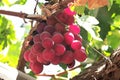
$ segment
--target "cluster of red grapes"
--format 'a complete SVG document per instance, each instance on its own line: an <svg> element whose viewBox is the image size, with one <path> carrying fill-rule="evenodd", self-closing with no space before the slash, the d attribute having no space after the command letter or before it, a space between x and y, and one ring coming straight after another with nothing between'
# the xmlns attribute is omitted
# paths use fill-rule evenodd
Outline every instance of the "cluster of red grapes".
<svg viewBox="0 0 120 80"><path fill-rule="evenodd" d="M67 8L65 9L56 15L56 18L53 16L51 16L45 21L40 22L36 29L33 33L32 36L32 40L28 43L32 46L27 50L25 51L24 55L24 59L30 63L30 67L32 71L36 74L41 73L43 69L43 65L47 65L52 64L57 65L63 63L61 64L65 64L70 68L74 67L75 63L75 59L76 60L81 62L85 60L86 58L85 50L82 47L82 40L80 36L79 35L80 31L80 27L74 23L74 15L75 13L69 10L71 9ZM56 20L57 17L58 20Z"/></svg>

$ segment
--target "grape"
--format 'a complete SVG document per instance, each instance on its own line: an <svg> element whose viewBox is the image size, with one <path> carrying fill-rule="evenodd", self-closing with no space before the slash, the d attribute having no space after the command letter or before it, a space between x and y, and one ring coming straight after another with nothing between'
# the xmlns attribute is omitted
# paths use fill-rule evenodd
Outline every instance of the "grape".
<svg viewBox="0 0 120 80"><path fill-rule="evenodd" d="M46 25L45 22L40 22L42 23L39 23L37 27L37 31L38 33L42 33L43 32Z"/></svg>
<svg viewBox="0 0 120 80"><path fill-rule="evenodd" d="M73 15L72 15L68 12L65 10L67 9L63 10L63 11L58 13L56 16L61 22L65 24L70 25L74 23L74 19Z"/></svg>
<svg viewBox="0 0 120 80"><path fill-rule="evenodd" d="M25 61L29 61L29 56L28 55L30 54L30 50L29 49L24 52L24 57Z"/></svg>
<svg viewBox="0 0 120 80"><path fill-rule="evenodd" d="M40 39L43 40L46 38L51 38L52 36L49 32L45 31L40 34Z"/></svg>
<svg viewBox="0 0 120 80"><path fill-rule="evenodd" d="M50 16L49 18L48 16L47 23L49 25L53 25L54 26L57 22L57 20L53 17L55 16Z"/></svg>
<svg viewBox="0 0 120 80"><path fill-rule="evenodd" d="M32 46L31 51L32 53L37 55L38 54L42 52L44 48L43 48L41 43L36 43Z"/></svg>
<svg viewBox="0 0 120 80"><path fill-rule="evenodd" d="M42 72L43 70L43 65L38 62L33 62L35 63L30 63L30 67L32 71L36 74L38 74Z"/></svg>
<svg viewBox="0 0 120 80"><path fill-rule="evenodd" d="M42 53L40 54L38 54L37 56L37 60L40 64L41 63L45 65L49 64L49 62L43 59Z"/></svg>
<svg viewBox="0 0 120 80"><path fill-rule="evenodd" d="M30 63L30 65L29 65L32 71L36 74L37 74L41 73L43 69L43 65L47 65L52 64L54 65L61 64L61 63L66 65L69 69L70 68L74 67L75 63L75 59L76 60L80 62L84 61L87 57L83 48L82 50L82 39L80 35L79 37L80 31L80 27L74 23L74 15L77 14L69 9L71 8L66 8L60 12L56 13L56 15L55 16L51 16L47 17L47 20L42 21L33 29L35 29L32 33L29 39L28 38L29 44L29 49L25 51L24 55L24 59Z"/></svg>
<svg viewBox="0 0 120 80"><path fill-rule="evenodd" d="M42 53L43 59L45 59L47 61L52 61L54 59L55 55L55 51L52 49L44 49L43 54Z"/></svg>
<svg viewBox="0 0 120 80"><path fill-rule="evenodd" d="M53 43L60 43L64 40L64 36L60 33L56 33L52 36L52 40L55 42Z"/></svg>
<svg viewBox="0 0 120 80"><path fill-rule="evenodd" d="M47 25L46 27L45 25L44 31L46 31L50 33L51 34L55 32L55 28L51 25Z"/></svg>
<svg viewBox="0 0 120 80"><path fill-rule="evenodd" d="M29 61L32 63L37 62L37 56L31 53L29 55Z"/></svg>
<svg viewBox="0 0 120 80"><path fill-rule="evenodd" d="M45 48L52 48L54 44L54 41L50 38L44 38L46 39L42 40L42 46Z"/></svg>
<svg viewBox="0 0 120 80"><path fill-rule="evenodd" d="M69 45L73 42L74 38L74 36L72 32L66 32L64 35L65 42Z"/></svg>
<svg viewBox="0 0 120 80"><path fill-rule="evenodd" d="M62 57L61 62L65 64L69 64L73 62L74 58L73 52L69 50L68 49Z"/></svg>
<svg viewBox="0 0 120 80"><path fill-rule="evenodd" d="M65 26L59 23L58 22L55 26L55 28L56 32L65 33L66 31Z"/></svg>
<svg viewBox="0 0 120 80"><path fill-rule="evenodd" d="M85 50L83 49L79 49L74 52L74 57L77 61L82 62L87 58L86 53L85 55Z"/></svg>
<svg viewBox="0 0 120 80"><path fill-rule="evenodd" d="M59 56L63 55L66 50L65 46L61 44L56 44L54 47L55 53L58 57Z"/></svg>
<svg viewBox="0 0 120 80"><path fill-rule="evenodd" d="M73 40L72 45L71 43L71 47L73 50L77 50L81 48L82 44L79 40Z"/></svg>
<svg viewBox="0 0 120 80"><path fill-rule="evenodd" d="M33 37L33 42L35 43L39 43L41 41L39 36L41 35L37 34Z"/></svg>
<svg viewBox="0 0 120 80"><path fill-rule="evenodd" d="M82 37L79 35L73 35L75 36L75 40L80 40L78 41L82 42Z"/></svg>
<svg viewBox="0 0 120 80"><path fill-rule="evenodd" d="M61 61L61 56L55 56L53 60L50 62L55 65L56 65L60 63Z"/></svg>
<svg viewBox="0 0 120 80"><path fill-rule="evenodd" d="M69 64L67 64L68 68L70 68L74 67L75 63L75 60L73 60L73 62Z"/></svg>
<svg viewBox="0 0 120 80"><path fill-rule="evenodd" d="M72 25L74 24L70 25L69 26L69 31L73 33L74 34L79 34L80 32L80 27L77 25Z"/></svg>

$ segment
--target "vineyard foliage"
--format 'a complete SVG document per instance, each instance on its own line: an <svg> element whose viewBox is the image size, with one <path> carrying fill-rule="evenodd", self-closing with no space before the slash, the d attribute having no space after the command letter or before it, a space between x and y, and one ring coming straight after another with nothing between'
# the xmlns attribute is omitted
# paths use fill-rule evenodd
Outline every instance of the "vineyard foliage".
<svg viewBox="0 0 120 80"><path fill-rule="evenodd" d="M82 43L86 50L87 54L87 60L85 61L85 65L82 66L81 69L85 69L86 62L92 63L97 61L104 57L105 56L109 57L111 53L119 47L120 43L120 5L120 0L109 0L109 5L102 7L94 9L89 9L88 6L72 6L71 9L77 12L78 15L75 15L75 20L77 25L78 24L79 25L81 30L80 35L82 36L83 40L83 42ZM20 52L21 47L22 45L22 41L18 40L16 37L16 32L14 28L15 25L12 24L12 21L6 18L5 15L0 14L0 62L7 63L11 66L16 67L17 65ZM1 0L0 3L0 7L8 6L9 7L16 5L26 5L24 4L28 1L26 0L17 0L17 1L12 3L8 0ZM65 69L67 68L63 65L59 65L63 68ZM25 25L22 27L26 29L26 31L28 30ZM8 50L7 51L7 52L4 51ZM26 12L27 14L27 11ZM24 35L23 36L24 38ZM83 63L84 65L84 62Z"/></svg>

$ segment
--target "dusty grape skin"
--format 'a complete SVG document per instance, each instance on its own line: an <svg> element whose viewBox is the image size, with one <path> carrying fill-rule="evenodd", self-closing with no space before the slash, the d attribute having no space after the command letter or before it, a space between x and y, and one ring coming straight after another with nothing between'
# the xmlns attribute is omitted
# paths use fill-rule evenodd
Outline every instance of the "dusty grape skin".
<svg viewBox="0 0 120 80"><path fill-rule="evenodd" d="M42 56L43 56L43 60L44 58L45 60L50 62L54 59L55 55L55 51L52 49L44 49Z"/></svg>
<svg viewBox="0 0 120 80"><path fill-rule="evenodd" d="M46 31L50 33L51 34L55 32L55 27L51 25L47 25L46 27L45 25L44 31Z"/></svg>
<svg viewBox="0 0 120 80"><path fill-rule="evenodd" d="M44 22L42 22L38 24L37 29L36 29L38 33L42 33L43 32L46 25L46 23Z"/></svg>
<svg viewBox="0 0 120 80"><path fill-rule="evenodd" d="M58 56L60 56L64 54L66 50L65 46L62 44L57 44L54 46L55 54Z"/></svg>
<svg viewBox="0 0 120 80"><path fill-rule="evenodd" d="M45 65L49 64L49 62L43 59L42 53L40 54L38 54L37 56L37 60L40 64L41 63Z"/></svg>
<svg viewBox="0 0 120 80"><path fill-rule="evenodd" d="M30 50L27 50L25 51L23 56L24 56L25 61L29 61L29 58Z"/></svg>
<svg viewBox="0 0 120 80"><path fill-rule="evenodd" d="M54 26L57 22L57 20L53 17L55 16L50 16L52 17L48 17L47 22L48 25L53 25Z"/></svg>
<svg viewBox="0 0 120 80"><path fill-rule="evenodd" d="M69 50L67 50L63 56L62 55L61 62L65 64L71 64L69 63L73 62L74 58L73 52Z"/></svg>
<svg viewBox="0 0 120 80"><path fill-rule="evenodd" d="M37 35L33 36L33 41L34 43L38 43L41 42L40 37L39 38L40 34L35 34Z"/></svg>
<svg viewBox="0 0 120 80"><path fill-rule="evenodd" d="M54 41L50 38L44 38L46 39L42 40L42 46L45 48L49 49L53 47L54 43Z"/></svg>
<svg viewBox="0 0 120 80"><path fill-rule="evenodd" d="M62 34L57 32L52 36L52 41L53 39L54 43L59 43L63 42L64 38Z"/></svg>
<svg viewBox="0 0 120 80"><path fill-rule="evenodd" d="M80 62L81 62L85 61L87 57L86 53L84 49L78 49L80 50L76 50L74 53L74 59L75 59Z"/></svg>
<svg viewBox="0 0 120 80"><path fill-rule="evenodd" d="M43 40L46 38L51 38L52 36L49 32L45 31L40 34L40 39Z"/></svg>
<svg viewBox="0 0 120 80"><path fill-rule="evenodd" d="M61 32L59 33L64 34L67 30L66 31L65 26L59 23L56 23L55 28L56 32Z"/></svg>
<svg viewBox="0 0 120 80"><path fill-rule="evenodd" d="M42 52L44 48L43 48L41 43L35 43L31 48L31 53L36 55Z"/></svg>
<svg viewBox="0 0 120 80"><path fill-rule="evenodd" d="M35 63L30 63L30 67L32 71L36 74L38 74L42 72L43 70L43 65L37 62L33 62Z"/></svg>
<svg viewBox="0 0 120 80"><path fill-rule="evenodd" d="M29 62L32 63L37 62L37 56L31 53L29 55Z"/></svg>
<svg viewBox="0 0 120 80"><path fill-rule="evenodd" d="M57 65L61 62L61 56L55 56L53 60L51 62L52 64Z"/></svg>

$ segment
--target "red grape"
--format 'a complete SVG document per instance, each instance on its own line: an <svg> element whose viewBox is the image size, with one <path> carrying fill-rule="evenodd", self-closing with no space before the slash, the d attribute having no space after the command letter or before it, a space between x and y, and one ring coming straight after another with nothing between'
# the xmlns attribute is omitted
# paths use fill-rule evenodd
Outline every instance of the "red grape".
<svg viewBox="0 0 120 80"><path fill-rule="evenodd" d="M56 32L58 33L55 33L52 37L53 42L54 40L54 43L60 43L64 40L64 36L60 33Z"/></svg>
<svg viewBox="0 0 120 80"><path fill-rule="evenodd" d="M43 59L42 53L40 54L38 54L37 56L37 60L40 64L41 63L45 65L49 64L49 62Z"/></svg>
<svg viewBox="0 0 120 80"><path fill-rule="evenodd" d="M55 65L56 65L60 63L61 61L61 56L55 56L55 58L50 62Z"/></svg>
<svg viewBox="0 0 120 80"><path fill-rule="evenodd" d="M65 33L66 31L65 26L59 23L58 22L55 26L55 28L56 32Z"/></svg>
<svg viewBox="0 0 120 80"><path fill-rule="evenodd" d="M32 53L37 55L38 54L42 52L44 48L43 48L41 43L36 43L32 46L31 51Z"/></svg>
<svg viewBox="0 0 120 80"><path fill-rule="evenodd" d="M70 25L69 26L69 31L73 33L74 34L79 34L80 32L80 27L77 25L72 25L74 24Z"/></svg>
<svg viewBox="0 0 120 80"><path fill-rule="evenodd" d="M30 63L30 67L32 71L36 74L38 74L42 72L43 70L43 65L42 64L38 62L33 62L35 63Z"/></svg>
<svg viewBox="0 0 120 80"><path fill-rule="evenodd" d="M66 50L65 46L61 44L56 44L54 47L55 53L58 57L59 56L63 55Z"/></svg>
<svg viewBox="0 0 120 80"><path fill-rule="evenodd" d="M72 32L66 32L64 35L65 42L69 45L73 42L74 38L74 36Z"/></svg>
<svg viewBox="0 0 120 80"><path fill-rule="evenodd" d="M48 16L47 23L49 25L53 25L54 26L57 22L57 20L53 17L55 16L50 16L49 18Z"/></svg>
<svg viewBox="0 0 120 80"><path fill-rule="evenodd" d="M30 51L29 49L24 52L24 57L25 61L29 61L29 57Z"/></svg>
<svg viewBox="0 0 120 80"><path fill-rule="evenodd" d="M44 31L44 27L47 25L43 22L39 23L37 27L37 31L38 33L42 33Z"/></svg>
<svg viewBox="0 0 120 80"><path fill-rule="evenodd" d="M69 50L68 49L62 57L61 62L65 64L69 64L73 62L74 58L73 52Z"/></svg>
<svg viewBox="0 0 120 80"><path fill-rule="evenodd" d="M52 61L54 59L55 55L55 51L52 49L44 49L43 54L42 53L43 59L45 59L47 61Z"/></svg>
<svg viewBox="0 0 120 80"><path fill-rule="evenodd" d="M36 43L40 42L41 41L39 36L41 35L37 34L34 36L33 37L33 42Z"/></svg>
<svg viewBox="0 0 120 80"><path fill-rule="evenodd" d="M51 25L47 25L46 27L45 25L44 31L46 31L50 33L51 34L55 32L55 27Z"/></svg>
<svg viewBox="0 0 120 80"><path fill-rule="evenodd" d="M78 49L80 50L76 50L74 53L74 58L78 61L83 62L87 57L84 49Z"/></svg>
<svg viewBox="0 0 120 80"><path fill-rule="evenodd" d="M37 56L31 53L29 55L29 61L32 63L37 62Z"/></svg>
<svg viewBox="0 0 120 80"><path fill-rule="evenodd" d="M79 40L73 40L72 45L71 43L71 47L73 50L77 50L81 48L82 44Z"/></svg>
<svg viewBox="0 0 120 80"><path fill-rule="evenodd" d="M40 34L40 39L43 40L46 38L51 38L52 36L49 32L45 31Z"/></svg>
<svg viewBox="0 0 120 80"><path fill-rule="evenodd" d="M54 41L50 38L44 38L46 39L42 40L42 46L45 48L52 48L54 44Z"/></svg>

